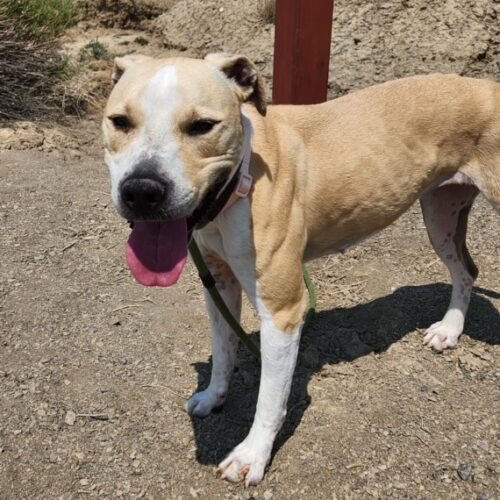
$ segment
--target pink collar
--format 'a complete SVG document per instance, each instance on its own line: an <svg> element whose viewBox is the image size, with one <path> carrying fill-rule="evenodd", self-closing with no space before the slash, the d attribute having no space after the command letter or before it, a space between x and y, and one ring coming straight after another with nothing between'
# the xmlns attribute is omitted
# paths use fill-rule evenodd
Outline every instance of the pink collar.
<svg viewBox="0 0 500 500"><path fill-rule="evenodd" d="M231 195L227 203L221 211L221 213L233 206L239 199L247 197L253 184L253 178L249 173L249 169L252 151L252 146L253 128L251 122L245 113L242 110L242 117L244 129L244 149L243 158L239 172L239 180L234 191Z"/></svg>

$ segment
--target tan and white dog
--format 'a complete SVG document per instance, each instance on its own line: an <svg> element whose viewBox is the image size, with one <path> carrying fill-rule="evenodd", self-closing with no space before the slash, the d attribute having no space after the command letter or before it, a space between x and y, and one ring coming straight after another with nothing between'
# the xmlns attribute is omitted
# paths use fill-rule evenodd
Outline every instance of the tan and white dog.
<svg viewBox="0 0 500 500"><path fill-rule="evenodd" d="M240 318L242 288L247 294L261 318L262 371L255 419L247 438L219 465L223 477L233 481L244 477L247 485L261 482L276 436L284 420L304 316L308 302L302 274L303 262L347 247L388 226L420 198L425 223L434 249L449 269L453 285L450 305L441 321L429 327L424 342L438 351L458 344L477 270L465 246L468 212L480 190L498 211L500 207L500 85L494 82L447 75L418 76L381 84L320 105L300 106L266 106L262 81L254 65L244 57L213 53L202 60L179 58L157 60L137 55L116 59L113 78L116 84L110 96L103 123L106 163L111 174L113 199L119 213L135 223L127 251L132 274L143 284L169 286L177 281L187 256L187 220L205 207L207 198L214 197L245 160L254 184L248 196L235 203L194 235L232 313ZM213 366L209 388L192 396L186 407L191 414L202 417L224 403L236 359L237 340L207 294L208 309L213 329Z"/></svg>

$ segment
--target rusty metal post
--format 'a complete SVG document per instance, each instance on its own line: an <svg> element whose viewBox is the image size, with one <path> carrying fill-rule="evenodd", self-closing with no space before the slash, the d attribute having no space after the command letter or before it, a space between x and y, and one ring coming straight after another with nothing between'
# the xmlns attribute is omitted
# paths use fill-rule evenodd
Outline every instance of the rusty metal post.
<svg viewBox="0 0 500 500"><path fill-rule="evenodd" d="M334 0L276 0L276 15L273 88L273 104L312 104L322 102L327 99L331 37Z"/></svg>

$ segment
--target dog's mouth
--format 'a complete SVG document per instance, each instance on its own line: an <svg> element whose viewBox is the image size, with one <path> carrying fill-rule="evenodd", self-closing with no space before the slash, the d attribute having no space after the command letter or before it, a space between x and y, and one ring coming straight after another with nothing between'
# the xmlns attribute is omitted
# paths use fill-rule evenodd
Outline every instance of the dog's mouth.
<svg viewBox="0 0 500 500"><path fill-rule="evenodd" d="M184 268L187 258L187 223L185 218L176 220L160 221L137 221L133 223L132 231L127 244L126 254L129 267L135 279L140 283L146 286L161 286L166 287L174 285L178 280Z"/></svg>
<svg viewBox="0 0 500 500"><path fill-rule="evenodd" d="M174 285L178 281L187 261L188 245L191 232L210 209L222 188L227 181L229 172L222 172L203 196L201 201L190 216L172 220L138 220L132 222L132 232L129 238L126 251L127 262L134 278L143 285L168 287Z"/></svg>

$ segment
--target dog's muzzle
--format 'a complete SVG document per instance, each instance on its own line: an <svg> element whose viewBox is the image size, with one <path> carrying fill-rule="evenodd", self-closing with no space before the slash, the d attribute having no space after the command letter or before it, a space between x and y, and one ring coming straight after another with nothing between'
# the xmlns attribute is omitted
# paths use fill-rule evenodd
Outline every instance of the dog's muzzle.
<svg viewBox="0 0 500 500"><path fill-rule="evenodd" d="M120 195L122 203L129 213L136 218L146 218L150 217L155 218L159 216L166 203L169 191L167 182L159 177L152 175L146 176L131 176L125 179L120 186Z"/></svg>

